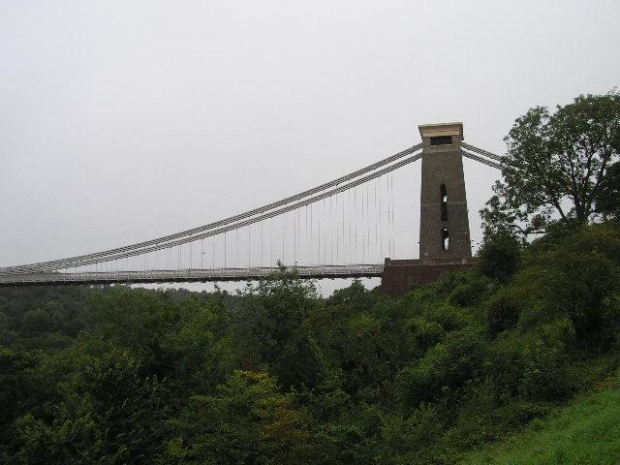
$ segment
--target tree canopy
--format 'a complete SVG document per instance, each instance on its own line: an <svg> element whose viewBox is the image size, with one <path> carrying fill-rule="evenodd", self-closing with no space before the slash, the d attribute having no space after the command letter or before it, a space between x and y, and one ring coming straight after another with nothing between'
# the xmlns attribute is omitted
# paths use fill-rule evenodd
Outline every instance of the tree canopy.
<svg viewBox="0 0 620 465"><path fill-rule="evenodd" d="M600 188L596 196L596 212L606 218L613 219L617 221L620 220L620 163L617 162L609 168L604 178Z"/></svg>
<svg viewBox="0 0 620 465"><path fill-rule="evenodd" d="M580 224L588 223L596 213L597 202L606 207L602 195L613 191L611 176L618 171L614 166L620 157L620 93L613 91L603 95L581 95L568 105L556 107L554 114L545 107L540 106L532 108L524 115L517 119L505 140L507 144L507 155L502 162L503 182L498 181L494 187L494 195L481 212L485 227L490 233L502 230L528 235L533 232L542 232L552 221L574 221Z"/></svg>
<svg viewBox="0 0 620 465"><path fill-rule="evenodd" d="M556 228L541 239L521 247L508 233L487 239L476 268L444 276L401 297L388 297L357 282L325 299L319 296L314 285L284 271L237 294L133 289L122 286L95 288L50 287L2 289L0 306L0 463L10 465L40 464L99 465L305 464L418 465L463 463L463 454L488 442L500 439L583 392L607 382L620 365L620 225L612 221L573 228Z"/></svg>

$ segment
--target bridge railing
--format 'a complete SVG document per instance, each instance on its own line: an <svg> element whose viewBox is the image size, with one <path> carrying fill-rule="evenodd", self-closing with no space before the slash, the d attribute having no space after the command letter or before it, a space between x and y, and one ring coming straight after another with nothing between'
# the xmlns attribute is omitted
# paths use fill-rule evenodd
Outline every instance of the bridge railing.
<svg viewBox="0 0 620 465"><path fill-rule="evenodd" d="M278 267L247 267L245 268L189 269L175 270L129 271L107 272L84 272L78 273L48 272L0 275L0 285L41 284L66 284L137 283L189 282L224 281L239 281L264 279L282 273ZM383 274L384 264L353 264L351 265L302 266L288 268L289 271L296 272L299 277L305 279L361 277L377 277Z"/></svg>

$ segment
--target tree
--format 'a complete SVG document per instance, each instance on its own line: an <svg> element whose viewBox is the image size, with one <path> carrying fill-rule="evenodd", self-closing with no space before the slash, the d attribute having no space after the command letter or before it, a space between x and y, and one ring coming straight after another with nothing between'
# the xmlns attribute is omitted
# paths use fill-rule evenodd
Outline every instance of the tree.
<svg viewBox="0 0 620 465"><path fill-rule="evenodd" d="M19 439L21 461L13 463L45 464L58 463L71 465L86 464L152 464L151 458L162 444L163 423L170 397L163 398L165 381L160 381L154 376L144 376L144 367L139 360L123 349L101 340L98 336L85 335L64 351L44 360L34 373L35 378L50 385L48 399L44 399L42 408L35 408L15 420L14 428Z"/></svg>
<svg viewBox="0 0 620 465"><path fill-rule="evenodd" d="M566 106L558 106L552 115L546 107L535 107L516 120L507 137L508 154L502 162L503 182L498 181L493 189L495 194L481 212L486 232L512 231L526 236L533 232L539 232L556 219L584 224L591 220L595 212L595 206L608 170L620 156L620 93L612 91L605 95L582 95Z"/></svg>
<svg viewBox="0 0 620 465"><path fill-rule="evenodd" d="M313 282L303 282L295 272L288 272L281 266L281 271L254 285L249 284L244 291L240 307L235 313L233 327L233 339L239 350L240 364L244 369L254 371L266 371L271 375L276 376L283 389L313 388L320 382L322 375L309 324L309 316L322 305Z"/></svg>
<svg viewBox="0 0 620 465"><path fill-rule="evenodd" d="M505 231L501 231L493 235L487 235L478 254L478 259L477 268L480 273L501 283L506 283L519 268L521 261L521 245L515 236Z"/></svg>
<svg viewBox="0 0 620 465"><path fill-rule="evenodd" d="M617 200L620 198L620 163L616 163L608 169L602 182L596 198L596 211L604 217L618 221L620 220L620 201Z"/></svg>
<svg viewBox="0 0 620 465"><path fill-rule="evenodd" d="M177 436L167 442L162 463L211 464L264 464L307 463L310 435L305 425L306 417L305 411L296 409L292 404L292 394L281 394L278 390L276 379L263 372L253 372L237 370L230 376L225 384L218 386L216 396L193 396L179 417L169 422Z"/></svg>

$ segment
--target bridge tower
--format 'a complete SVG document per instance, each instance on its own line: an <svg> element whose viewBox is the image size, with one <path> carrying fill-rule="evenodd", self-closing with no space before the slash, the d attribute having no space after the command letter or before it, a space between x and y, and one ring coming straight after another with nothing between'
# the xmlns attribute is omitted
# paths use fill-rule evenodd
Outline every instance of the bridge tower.
<svg viewBox="0 0 620 465"><path fill-rule="evenodd" d="M386 258L381 286L384 292L391 295L401 295L409 291L413 286L435 281L441 274L470 267L473 263L471 248L466 194L462 158L461 143L463 139L463 130L462 123L420 125L419 129L423 144L422 162L420 220L420 258L416 260Z"/></svg>
<svg viewBox="0 0 620 465"><path fill-rule="evenodd" d="M461 142L463 138L463 123L419 125L419 129L423 144L422 161L420 221L420 260L426 264L465 263L472 257L465 185L461 149Z"/></svg>

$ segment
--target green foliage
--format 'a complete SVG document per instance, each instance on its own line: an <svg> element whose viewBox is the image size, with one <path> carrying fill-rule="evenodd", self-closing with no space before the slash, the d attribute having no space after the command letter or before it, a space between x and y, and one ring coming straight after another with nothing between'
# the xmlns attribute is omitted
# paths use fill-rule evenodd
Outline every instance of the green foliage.
<svg viewBox="0 0 620 465"><path fill-rule="evenodd" d="M599 191L597 192L595 201L596 203L596 212L604 218L613 220L620 221L620 202L617 201L620 197L620 163L616 162L611 166L609 166L601 182Z"/></svg>
<svg viewBox="0 0 620 465"><path fill-rule="evenodd" d="M490 334L495 335L501 332L515 327L517 323L521 309L521 302L512 289L502 289L490 298L487 304L487 318Z"/></svg>
<svg viewBox="0 0 620 465"><path fill-rule="evenodd" d="M223 325L222 302L215 298L200 300L194 296L177 303L169 292L152 292L120 288L104 294L92 295L91 304L96 330L106 341L127 351L142 362L145 372L160 379L167 379L172 389L179 381L187 388L195 389L199 392L211 390L221 381L233 360L230 351L231 339Z"/></svg>
<svg viewBox="0 0 620 465"><path fill-rule="evenodd" d="M620 423L617 419L620 415L620 392L617 379L610 381L611 386L557 411L547 419L540 419L531 423L527 430L499 444L486 447L480 451L469 454L461 459L460 464L511 464L518 465L541 464L610 464L617 463L617 459L620 455Z"/></svg>
<svg viewBox="0 0 620 465"><path fill-rule="evenodd" d="M243 295L241 306L235 316L235 333L236 341L241 350L241 366L248 370L266 370L277 377L280 383L287 389L316 386L320 381L320 365L311 340L311 332L308 323L309 315L321 307L313 283L305 283L293 273L282 272L282 274L261 282L256 286L248 285Z"/></svg>
<svg viewBox="0 0 620 465"><path fill-rule="evenodd" d="M536 324L543 319L548 322L568 318L572 323L577 339L584 344L600 346L614 344L619 328L620 317L617 290L620 283L618 269L620 265L620 234L617 226L606 224L573 230L562 238L552 240L534 248L536 253L529 257L529 268L515 278L515 286L521 293L527 305L519 321L520 327L527 328Z"/></svg>
<svg viewBox="0 0 620 465"><path fill-rule="evenodd" d="M387 464L432 463L434 457L441 454L438 445L444 430L443 424L445 420L437 407L430 404L422 404L407 417L393 416L388 418L381 430L382 440L381 448L378 459L378 463Z"/></svg>
<svg viewBox="0 0 620 465"><path fill-rule="evenodd" d="M218 386L216 396L194 396L178 418L170 421L174 436L167 444L164 463L236 464L240 463L269 464L308 463L305 458L310 436L304 425L306 413L291 406L291 394L286 395L278 392L276 381L265 373L235 371L222 386Z"/></svg>
<svg viewBox="0 0 620 465"><path fill-rule="evenodd" d="M482 275L502 283L508 282L514 273L519 269L521 262L521 245L515 236L506 231L502 231L496 234L486 236L482 246L478 253L478 260L476 266L478 272Z"/></svg>
<svg viewBox="0 0 620 465"><path fill-rule="evenodd" d="M0 346L0 413L0 437L2 441L0 448L0 462L8 462L9 455L20 448L18 436L15 427L14 420L27 413L32 409L36 409L36 405L39 395L39 389L32 375L32 369L38 365L38 358L36 354L22 353L17 353L4 346Z"/></svg>
<svg viewBox="0 0 620 465"><path fill-rule="evenodd" d="M425 401L434 401L458 396L459 390L482 374L482 370L484 355L484 339L480 330L466 328L459 331L454 331L448 334L443 342L430 349L420 361L403 369L399 376L398 396L401 404L405 409L412 410Z"/></svg>
<svg viewBox="0 0 620 465"><path fill-rule="evenodd" d="M532 428L544 432L550 410L595 386L620 364L620 230L616 222L586 226L568 222L552 227L547 235L531 244L516 245L513 238L487 236L478 268L444 276L432 285L421 286L399 299L366 290L358 281L323 300L312 285L285 271L236 295L153 291L127 288L7 290L0 298L0 367L0 462L10 464L154 463L159 464L248 463L257 464L302 463L325 464L458 464L471 449L496 441L533 421Z"/></svg>
<svg viewBox="0 0 620 465"><path fill-rule="evenodd" d="M310 319L317 346L328 365L337 369L342 376L342 389L348 394L373 403L391 388L390 378L398 371L397 363L404 349L402 328L393 324L395 315L401 315L401 307L385 299L378 299L375 294L369 292L358 282L354 282L349 288L338 291L326 301L325 306L313 313Z"/></svg>
<svg viewBox="0 0 620 465"><path fill-rule="evenodd" d="M528 400L537 401L562 401L574 392L575 387L569 372L568 356L560 347L550 347L542 341L533 340L525 345L523 354L524 368L519 385L521 395Z"/></svg>
<svg viewBox="0 0 620 465"><path fill-rule="evenodd" d="M558 106L552 115L546 107L533 107L524 115L518 118L506 138L508 153L502 163L503 182L498 182L494 188L495 195L481 213L487 231L494 233L505 231L517 232L525 235L542 230L558 215L564 222L571 218L584 225L592 218L597 197L602 188L608 168L620 158L620 93L612 91L605 95L580 95L570 105Z"/></svg>
<svg viewBox="0 0 620 465"><path fill-rule="evenodd" d="M61 350L69 345L79 332L89 324L89 317L87 309L87 291L78 287L37 287L29 289L17 288L3 289L0 299L0 343L16 349L25 350L39 349L48 351L55 350Z"/></svg>
<svg viewBox="0 0 620 465"><path fill-rule="evenodd" d="M41 369L48 381L55 379L57 394L49 401L53 417L49 419L28 413L16 420L16 429L23 446L20 456L27 463L65 463L69 464L104 463L146 463L146 457L150 456L157 450L160 439L156 430L158 418L163 412L158 394L160 383L156 378L143 376L139 362L127 353L97 340L85 339L56 357L47 361Z"/></svg>
<svg viewBox="0 0 620 465"><path fill-rule="evenodd" d="M409 324L409 328L412 333L411 339L414 343L418 353L423 354L431 348L440 343L444 339L446 332L443 326L435 321L430 321L425 318L414 318Z"/></svg>
<svg viewBox="0 0 620 465"><path fill-rule="evenodd" d="M468 449L497 439L510 425L511 416L506 407L502 402L496 385L487 377L482 383L468 386L465 391L462 401L462 406L454 423L446 435L447 443L458 449Z"/></svg>

